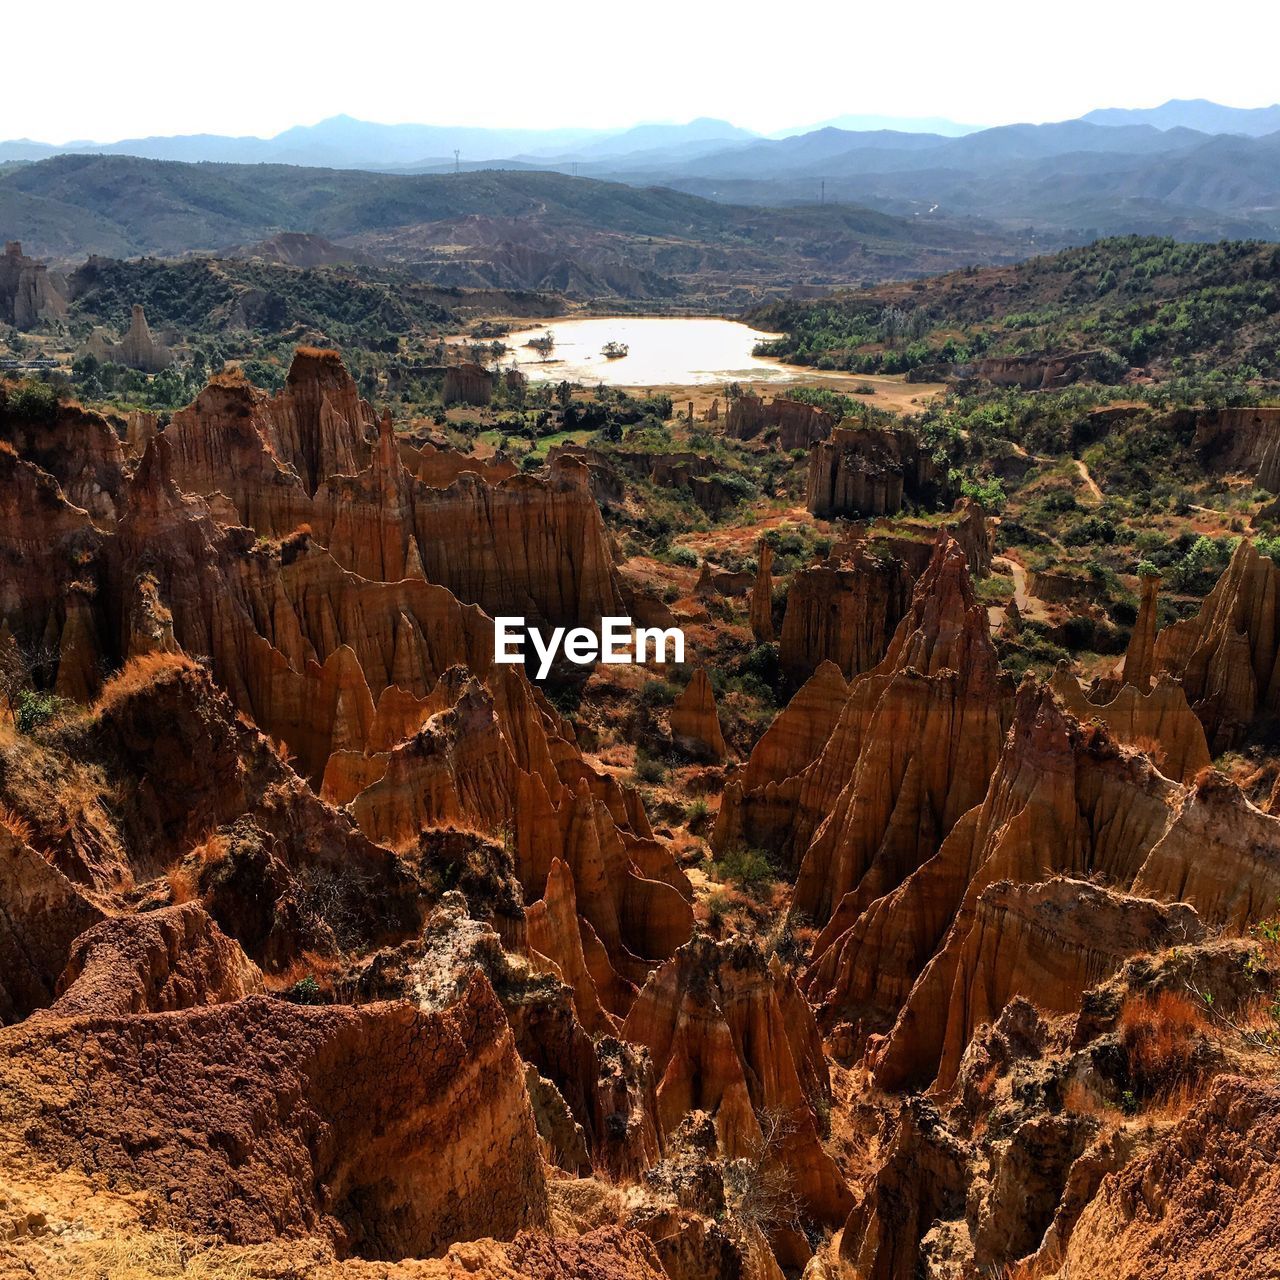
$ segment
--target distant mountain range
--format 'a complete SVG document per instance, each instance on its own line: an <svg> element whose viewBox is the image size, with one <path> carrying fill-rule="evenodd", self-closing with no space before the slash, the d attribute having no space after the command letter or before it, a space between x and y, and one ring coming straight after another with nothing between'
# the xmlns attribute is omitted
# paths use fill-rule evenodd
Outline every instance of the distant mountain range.
<svg viewBox="0 0 1280 1280"><path fill-rule="evenodd" d="M871 114L846 114L814 124L775 131L771 136L781 138L825 128L833 128L850 131L863 132L887 130L910 133L926 133L944 136L960 136L977 131L984 126L962 124L943 117L908 117Z"/></svg>
<svg viewBox="0 0 1280 1280"><path fill-rule="evenodd" d="M1171 100L1156 108L1135 110L1111 108L1092 111L1081 118L1088 122L1107 126L1145 124L1161 129L1186 128L1205 133L1231 133L1260 136L1280 130L1280 105L1250 109L1230 108L1202 99L1188 100Z"/></svg>
<svg viewBox="0 0 1280 1280"><path fill-rule="evenodd" d="M267 163L378 170L454 166L455 154L469 165L545 157L571 162L576 156L588 159L656 151L682 157L759 136L723 121L701 118L682 125L650 124L619 131L580 129L541 130L370 123L341 114L310 126L296 126L267 139L203 134L138 138L106 143L78 141L56 146L24 139L0 143L0 162L41 160L60 154L103 154L188 162Z"/></svg>
<svg viewBox="0 0 1280 1280"><path fill-rule="evenodd" d="M606 297L737 307L804 285L814 287L927 274L972 262L1012 262L1050 244L1024 234L943 218L902 218L848 205L765 210L711 201L668 189L602 181L551 172L500 169L448 175L388 173L281 165L195 164L130 157L67 155L0 170L0 239L21 241L26 252L63 268L81 264L87 256L176 258L190 254L263 259L303 267L347 261L366 266L389 265L438 286L551 292L582 299Z"/></svg>
<svg viewBox="0 0 1280 1280"><path fill-rule="evenodd" d="M1006 227L1030 227L1078 241L1114 234L1166 235L1181 239L1280 238L1280 131L1261 133L1267 113L1235 113L1216 107L1217 119L1248 127L1235 132L1207 132L1175 121L1205 118L1206 112L1169 111L1167 127L1117 114L1107 124L1082 119L1043 125L1011 124L955 136L890 130L854 131L830 127L783 138L742 141L686 159L634 156L575 166L576 173L647 185L660 185L730 203L775 206L824 202L851 203L897 215L981 218Z"/></svg>
<svg viewBox="0 0 1280 1280"><path fill-rule="evenodd" d="M582 246L584 226L601 233L667 236L721 246L749 234L752 253L765 251L749 224L751 206L785 210L830 203L856 218L889 217L875 232L884 243L910 243L909 220L928 220L935 245L952 254L974 229L990 238L980 254L1001 256L1014 246L1074 243L1116 234L1163 235L1185 240L1280 239L1280 106L1242 110L1202 101L1173 101L1147 111L1105 110L1071 121L968 130L952 121L895 120L912 128L844 128L835 123L770 139L712 118L618 130L510 130L368 123L341 116L262 139L196 135L55 148L25 141L0 144L0 235L64 260L90 250L115 254L205 251L289 231L314 233L405 262L420 250L436 254L445 222L459 245L482 239L525 243L529 227L502 221L534 219L539 231L576 227L563 243ZM859 255L832 248L819 221L810 251L823 276L838 258L845 273ZM455 177L478 179L455 190L435 182L389 180ZM843 123L883 125L883 117L841 117ZM918 256L914 250L895 265L912 275ZM799 252L803 240L792 223L786 236ZM944 223L964 234L936 238ZM455 222L480 218L484 231ZM560 242L538 249L560 253Z"/></svg>
<svg viewBox="0 0 1280 1280"><path fill-rule="evenodd" d="M272 163L343 168L429 170L503 162L504 167L541 167L580 164L630 164L640 158L651 164L689 162L718 151L818 135L854 135L853 146L915 146L917 138L937 142L976 136L1008 136L1008 129L1027 131L1037 126L1017 125L984 129L943 118L856 114L780 131L768 138L719 119L699 118L684 124L652 123L619 130L576 128L546 130L371 123L340 114L313 125L296 126L269 138L201 134L136 138L106 143L82 140L56 145L24 139L0 142L0 162L41 160L60 154L111 154L187 162ZM1175 100L1149 110L1107 109L1092 111L1077 121L1038 127L1062 130L1072 123L1111 128L1145 126L1160 131L1192 130L1207 135L1230 133L1257 137L1280 130L1280 105L1254 109L1231 108L1203 100ZM1089 145L1085 149L1100 150L1109 146Z"/></svg>

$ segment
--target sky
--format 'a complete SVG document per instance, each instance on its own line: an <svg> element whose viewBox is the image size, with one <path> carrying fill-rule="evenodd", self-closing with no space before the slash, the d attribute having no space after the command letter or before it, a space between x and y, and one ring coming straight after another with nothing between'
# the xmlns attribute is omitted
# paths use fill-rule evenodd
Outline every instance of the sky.
<svg viewBox="0 0 1280 1280"><path fill-rule="evenodd" d="M1178 0L1078 0L1070 5L954 0L866 5L855 0L813 0L797 5L741 0L644 0L640 4L578 0L390 3L386 0L286 5L270 0L223 0L215 4L61 0L53 29L38 20L6 63L0 102L0 140L24 137L55 143L202 132L263 136L340 113L383 123L604 128L714 116L765 133L846 115L940 116L975 125L1067 119L1101 106L1148 107L1174 97L1203 97L1237 107L1269 105L1280 97L1274 62L1280 7L1262 0L1217 0L1210 8Z"/></svg>

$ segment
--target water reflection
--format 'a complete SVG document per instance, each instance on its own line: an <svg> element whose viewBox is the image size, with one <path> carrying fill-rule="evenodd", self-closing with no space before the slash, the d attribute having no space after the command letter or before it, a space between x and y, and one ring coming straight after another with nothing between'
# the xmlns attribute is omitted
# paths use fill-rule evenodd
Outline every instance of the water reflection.
<svg viewBox="0 0 1280 1280"><path fill-rule="evenodd" d="M798 377L813 378L813 371L791 367L752 356L754 344L772 336L741 323L717 318L629 317L568 320L512 333L503 340L511 350L501 360L505 368L514 360L532 381L575 381L590 385L599 382L618 386L693 385L739 380L786 382ZM556 341L549 360L543 362L539 351L524 344L541 338L549 327ZM625 344L629 354L619 359L606 359L601 350L610 342Z"/></svg>

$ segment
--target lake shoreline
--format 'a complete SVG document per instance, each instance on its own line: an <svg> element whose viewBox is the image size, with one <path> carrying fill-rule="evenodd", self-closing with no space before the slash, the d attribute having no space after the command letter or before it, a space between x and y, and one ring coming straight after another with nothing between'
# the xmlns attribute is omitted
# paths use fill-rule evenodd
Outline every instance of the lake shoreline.
<svg viewBox="0 0 1280 1280"><path fill-rule="evenodd" d="M756 346L779 335L750 327L741 321L715 316L686 317L617 315L580 318L514 330L503 340L509 349L500 362L503 367L515 367L534 382L559 381L640 387L666 385L696 386L741 382L785 383L812 376L809 370L753 354ZM548 359L543 359L527 344L551 330L556 344ZM606 343L617 341L629 347L627 356L610 360L601 353Z"/></svg>

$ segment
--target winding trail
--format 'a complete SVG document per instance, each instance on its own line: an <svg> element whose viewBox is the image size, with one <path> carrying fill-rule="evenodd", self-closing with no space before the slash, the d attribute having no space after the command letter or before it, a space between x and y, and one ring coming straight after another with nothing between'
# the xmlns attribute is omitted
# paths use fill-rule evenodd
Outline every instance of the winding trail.
<svg viewBox="0 0 1280 1280"><path fill-rule="evenodd" d="M1029 593L1027 571L1022 564L1008 556L998 556L992 559L992 567L1007 574L1012 578L1014 586L1013 599L1021 616L1025 619L1036 617L1044 618L1048 613L1044 600ZM998 631L1007 617L1007 606L994 605L988 608L989 625L992 633Z"/></svg>
<svg viewBox="0 0 1280 1280"><path fill-rule="evenodd" d="M1074 464L1082 480L1098 504L1104 501L1104 494L1093 478L1084 460L1076 459Z"/></svg>
<svg viewBox="0 0 1280 1280"><path fill-rule="evenodd" d="M1008 557L996 557L992 563L1008 570L1014 582L1014 600L1020 612L1026 613L1031 607L1032 598L1027 589L1027 574L1024 566Z"/></svg>

